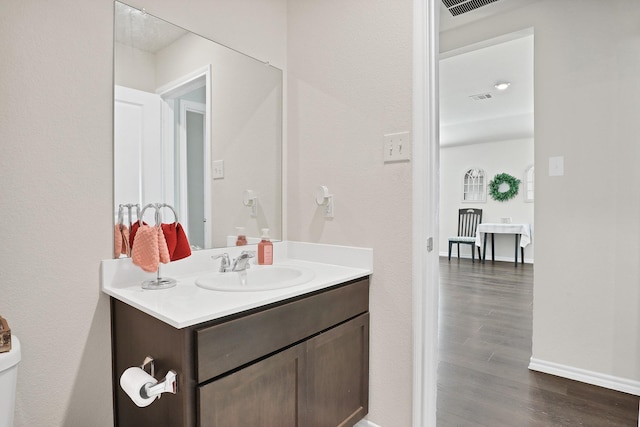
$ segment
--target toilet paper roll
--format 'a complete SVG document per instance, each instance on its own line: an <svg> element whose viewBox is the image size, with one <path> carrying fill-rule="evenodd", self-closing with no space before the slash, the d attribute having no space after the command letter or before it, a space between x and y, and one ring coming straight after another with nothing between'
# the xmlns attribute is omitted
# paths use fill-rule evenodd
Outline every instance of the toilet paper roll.
<svg viewBox="0 0 640 427"><path fill-rule="evenodd" d="M138 367L130 367L124 371L120 378L120 385L121 387L138 407L145 407L150 405L159 395L151 397L147 397L144 388L147 384L153 385L157 384L157 380L142 369Z"/></svg>

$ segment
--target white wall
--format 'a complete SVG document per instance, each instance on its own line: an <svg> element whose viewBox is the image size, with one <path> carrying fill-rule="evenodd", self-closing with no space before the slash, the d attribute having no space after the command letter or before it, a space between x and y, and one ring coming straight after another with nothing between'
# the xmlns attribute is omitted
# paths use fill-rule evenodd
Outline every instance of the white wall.
<svg viewBox="0 0 640 427"><path fill-rule="evenodd" d="M448 237L456 235L458 215L458 209L473 207L483 209L483 222L500 222L501 217L511 217L513 223L534 223L534 204L523 200L524 187L521 182L518 195L513 199L506 202L498 202L492 199L487 191L486 203L474 203L462 202L463 178L466 171L470 168L482 168L486 174L486 185L498 173L508 173L524 182L524 170L534 163L534 139L523 139L461 146L440 147L440 255L448 256ZM495 234L496 260L514 261L514 236ZM525 262L533 262L534 246L533 242L525 248ZM470 245L461 245L461 257L471 258ZM490 237L487 242L487 257L491 258ZM457 245L453 246L452 257L457 257Z"/></svg>
<svg viewBox="0 0 640 427"><path fill-rule="evenodd" d="M19 368L15 426L112 426L109 300L99 292L99 261L111 257L113 242L112 221L113 1L66 0L53 2L31 1L13 2L3 1L0 17L0 137L3 142L3 153L0 157L0 211L3 219L0 232L5 243L0 250L0 310L23 345L23 358ZM149 4L137 4L155 15L173 17L178 24L283 67L286 63L286 4L284 0L253 1L249 9L241 2L222 0L206 2L185 2L177 0L159 0Z"/></svg>
<svg viewBox="0 0 640 427"><path fill-rule="evenodd" d="M2 218L1 233L6 244L0 250L2 265L0 276L0 311L22 343L22 361L19 366L15 426L111 424L110 335L108 299L100 294L98 286L99 261L112 253L112 97L112 3L108 1L87 2L73 1L49 3L31 2L3 2L0 20L0 89L0 133L3 143L0 208Z"/></svg>
<svg viewBox="0 0 640 427"><path fill-rule="evenodd" d="M382 156L383 134L411 130L412 64L411 60L412 2L408 0L292 1L288 2L288 59L289 125L288 236L293 240L372 247L374 251L374 269L370 295L371 322L370 411L368 419L381 426L405 427L411 425L412 408L411 211L411 163L383 165ZM314 200L314 191L320 185L326 185L335 197L335 219L324 219Z"/></svg>
<svg viewBox="0 0 640 427"><path fill-rule="evenodd" d="M156 82L156 58L154 54L137 49L130 46L126 46L120 43L114 43L114 62L117 66L114 72L114 81L116 85L132 88L147 92L154 93L158 86Z"/></svg>
<svg viewBox="0 0 640 427"><path fill-rule="evenodd" d="M634 0L542 0L527 7L487 19L441 35L441 47L443 51L533 26L535 37L535 132L536 196L535 208L536 246L534 289L533 358L636 384L640 381L640 247L639 192L640 171L637 167L640 150L637 138L640 133L638 100L640 96L640 39L637 26L640 4ZM553 177L548 176L548 159L553 156L565 156L565 176Z"/></svg>
<svg viewBox="0 0 640 427"><path fill-rule="evenodd" d="M158 53L157 83L161 86L177 79L200 67L211 64L211 123L212 161L224 160L224 178L212 181L212 212L209 218L212 223L213 247L226 246L226 237L235 234L235 226L245 227L248 236L260 238L260 228L269 228L272 236L282 237L282 180L280 175L273 172L282 170L282 72L263 63L192 35L187 35ZM252 219L249 209L242 204L243 190L253 190L258 196L258 214ZM176 61L178 55L182 60Z"/></svg>

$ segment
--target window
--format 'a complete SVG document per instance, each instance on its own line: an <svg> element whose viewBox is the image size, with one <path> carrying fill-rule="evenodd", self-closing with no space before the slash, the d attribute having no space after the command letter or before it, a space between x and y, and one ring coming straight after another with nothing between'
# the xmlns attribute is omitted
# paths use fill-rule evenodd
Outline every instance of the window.
<svg viewBox="0 0 640 427"><path fill-rule="evenodd" d="M534 202L534 166L532 165L525 170L524 177L524 192L523 194L525 202Z"/></svg>
<svg viewBox="0 0 640 427"><path fill-rule="evenodd" d="M486 202L486 179L484 170L477 168L472 168L467 170L464 176L463 189L463 195L462 202Z"/></svg>

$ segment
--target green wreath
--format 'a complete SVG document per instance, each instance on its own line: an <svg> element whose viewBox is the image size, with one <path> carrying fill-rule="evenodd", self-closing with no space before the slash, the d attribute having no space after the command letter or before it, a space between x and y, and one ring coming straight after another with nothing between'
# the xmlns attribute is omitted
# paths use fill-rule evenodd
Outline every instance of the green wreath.
<svg viewBox="0 0 640 427"><path fill-rule="evenodd" d="M504 173L502 173L497 175L490 181L489 186L489 193L491 197L495 200L500 202L504 202L509 200L515 197L518 193L519 188L520 180L516 178L511 175ZM506 191L500 191L500 186L505 184L509 187Z"/></svg>

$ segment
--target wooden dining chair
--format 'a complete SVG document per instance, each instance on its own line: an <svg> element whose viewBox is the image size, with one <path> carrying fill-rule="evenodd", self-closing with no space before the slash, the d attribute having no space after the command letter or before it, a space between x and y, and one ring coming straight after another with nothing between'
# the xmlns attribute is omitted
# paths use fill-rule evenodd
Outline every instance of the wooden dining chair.
<svg viewBox="0 0 640 427"><path fill-rule="evenodd" d="M465 208L463 209L459 209L458 226L458 232L457 236L449 237L448 259L451 260L452 247L455 242L457 244L458 258L460 258L460 244L467 244L471 245L472 262L475 263L475 251L476 231L478 224L480 224L482 220L482 209L472 208ZM479 261L482 260L480 247L477 247Z"/></svg>

